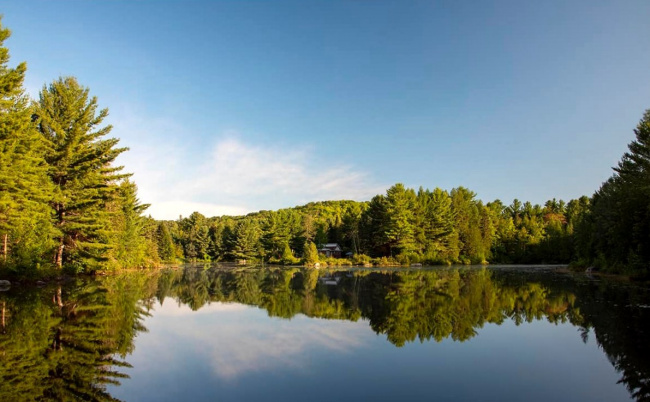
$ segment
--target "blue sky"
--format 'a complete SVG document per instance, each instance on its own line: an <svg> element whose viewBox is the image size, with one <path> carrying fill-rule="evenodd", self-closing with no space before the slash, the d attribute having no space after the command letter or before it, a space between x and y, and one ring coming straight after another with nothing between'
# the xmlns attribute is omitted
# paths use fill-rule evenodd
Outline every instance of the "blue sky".
<svg viewBox="0 0 650 402"><path fill-rule="evenodd" d="M120 159L139 186L141 200L153 204L149 211L155 218L174 218L198 210L207 215L242 213L262 209L276 209L324 199L368 199L398 181L412 187L469 187L485 202L498 198L509 204L515 198L541 203L552 197L567 199L592 194L608 176L633 137L633 129L650 103L650 1L627 1L365 2L263 2L137 1L85 2L15 1L2 4L3 24L14 32L7 42L13 63L28 61L26 88L35 97L43 85L62 75L74 75L97 96L101 107L109 107L113 134L132 149Z"/></svg>

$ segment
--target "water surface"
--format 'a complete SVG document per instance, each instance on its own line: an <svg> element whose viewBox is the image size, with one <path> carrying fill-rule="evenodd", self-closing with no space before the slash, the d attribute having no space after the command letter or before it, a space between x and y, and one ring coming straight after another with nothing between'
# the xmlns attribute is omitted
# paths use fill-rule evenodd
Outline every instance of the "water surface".
<svg viewBox="0 0 650 402"><path fill-rule="evenodd" d="M48 285L40 289L16 286L0 294L3 317L0 339L0 400L123 400L127 401L220 400L458 400L599 401L644 400L650 399L649 288L637 284L565 272L554 267L437 268L408 270L311 270L300 268L277 268L189 267L177 270L136 273Z"/></svg>

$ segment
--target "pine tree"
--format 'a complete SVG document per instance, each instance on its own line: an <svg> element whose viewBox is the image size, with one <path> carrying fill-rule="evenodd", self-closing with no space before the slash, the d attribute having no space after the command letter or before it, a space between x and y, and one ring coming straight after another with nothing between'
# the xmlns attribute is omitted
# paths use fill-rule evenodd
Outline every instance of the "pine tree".
<svg viewBox="0 0 650 402"><path fill-rule="evenodd" d="M48 174L55 187L52 203L57 234L57 245L53 261L60 267L68 263L80 269L97 268L99 263L105 260L105 255L108 248L106 232L110 221L105 206L117 196L117 181L128 176L118 173L123 167L112 165L116 157L128 148L116 148L119 140L114 138L104 139L111 129L111 125L100 127L101 123L108 114L108 109L98 110L96 97L89 97L89 89L81 86L74 77L64 77L55 81L41 91L39 100L36 104L36 116L39 130L48 147L45 159L48 164Z"/></svg>
<svg viewBox="0 0 650 402"><path fill-rule="evenodd" d="M413 252L415 239L414 238L414 214L416 199L416 195L412 189L406 189L403 184L398 183L387 190L386 198L387 204L387 220L385 230L386 236L390 243L391 250L395 250L398 253Z"/></svg>
<svg viewBox="0 0 650 402"><path fill-rule="evenodd" d="M261 231L256 222L249 220L241 220L235 227L230 240L231 258L235 260L254 260L260 258L260 246L259 242Z"/></svg>
<svg viewBox="0 0 650 402"><path fill-rule="evenodd" d="M149 204L141 204L137 197L137 186L127 178L119 184L118 195L115 200L109 206L109 210L113 209L108 243L112 246L109 254L115 268L130 268L153 265L159 261L157 247L149 247L149 242L154 243L154 238L149 239L146 235L148 223L146 217L142 216L143 211L147 209Z"/></svg>
<svg viewBox="0 0 650 402"><path fill-rule="evenodd" d="M420 224L416 227L422 238L420 246L426 255L438 260L454 260L459 256L451 248L454 236L458 237L454 231L454 217L451 206L451 199L449 195L446 191L437 188L433 191L420 189L417 196L418 212L418 217Z"/></svg>
<svg viewBox="0 0 650 402"><path fill-rule="evenodd" d="M376 195L369 203L368 207L363 213L359 224L361 241L361 250L372 256L383 256L391 252L388 246L389 240L386 236L386 228L388 223L387 206L386 196L380 195Z"/></svg>
<svg viewBox="0 0 650 402"><path fill-rule="evenodd" d="M164 262L170 262L174 261L175 257L175 252L173 240L168 228L167 227L164 222L159 222L157 227L156 236L158 248L158 252L160 259Z"/></svg>
<svg viewBox="0 0 650 402"><path fill-rule="evenodd" d="M8 48L1 46L10 35L10 31L0 25L0 226L1 254L0 265L19 265L34 266L41 254L49 248L51 225L47 203L51 188L46 172L46 167L41 155L43 151L43 143L33 127L31 117L32 113L28 98L24 93L23 84L27 64L21 63L15 68L8 68L9 56Z"/></svg>
<svg viewBox="0 0 650 402"><path fill-rule="evenodd" d="M629 151L624 154L613 175L593 196L589 224L582 224L583 232L578 234L583 248L578 252L582 255L589 255L599 268L608 269L614 271L627 269L641 275L650 275L650 213L650 110L647 110L634 131L637 138L628 145ZM585 241L584 229L591 233L590 241Z"/></svg>
<svg viewBox="0 0 650 402"><path fill-rule="evenodd" d="M184 254L187 259L192 261L199 260L205 260L209 259L210 238L208 221L205 216L197 212L193 212L188 218L183 219L179 222L183 235L183 240Z"/></svg>
<svg viewBox="0 0 650 402"><path fill-rule="evenodd" d="M613 168L624 181L632 184L646 194L650 193L650 109L645 111L644 115L634 131L636 139L628 145L629 151L624 154L622 159L617 168Z"/></svg>
<svg viewBox="0 0 650 402"><path fill-rule="evenodd" d="M480 221L479 206L475 198L475 193L463 187L459 187L452 190L450 194L452 202L452 208L455 218L455 226L458 233L460 256L465 258L465 262L480 262L484 259L483 240L481 232Z"/></svg>

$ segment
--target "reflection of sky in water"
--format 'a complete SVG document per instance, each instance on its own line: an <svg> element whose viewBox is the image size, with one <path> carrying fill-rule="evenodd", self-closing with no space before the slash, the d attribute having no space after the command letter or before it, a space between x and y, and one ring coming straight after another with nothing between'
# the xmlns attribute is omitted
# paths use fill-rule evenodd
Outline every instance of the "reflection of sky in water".
<svg viewBox="0 0 650 402"><path fill-rule="evenodd" d="M500 326L490 325L478 329L478 336L462 343L448 339L440 343L417 341L398 348L386 341L385 335L376 335L364 319L357 322L315 319L299 315L291 319L269 318L264 310L239 304L212 303L195 312L168 299L163 306L158 306L145 324L150 332L138 334L135 353L126 359L134 368L126 370L132 379L125 379L120 387L109 389L113 397L130 401L201 400L398 400L406 398L449 400L607 401L628 400L629 396L624 387L616 384L619 376L592 339L583 344L576 328L570 325L557 325L542 321L516 326L509 321Z"/></svg>
<svg viewBox="0 0 650 402"><path fill-rule="evenodd" d="M263 370L271 370L281 367L286 370L291 369L309 369L307 350L316 345L319 349L342 353L359 344L358 338L368 325L341 321L322 322L322 320L311 320L299 315L291 321L277 318L266 319L266 312L253 307L237 304L214 303L194 313L185 306L178 307L168 302L154 313L159 320L173 319L179 322L174 328L167 329L165 342L182 343L187 344L184 352L206 358L215 375L222 380L235 380L239 377L248 373Z"/></svg>

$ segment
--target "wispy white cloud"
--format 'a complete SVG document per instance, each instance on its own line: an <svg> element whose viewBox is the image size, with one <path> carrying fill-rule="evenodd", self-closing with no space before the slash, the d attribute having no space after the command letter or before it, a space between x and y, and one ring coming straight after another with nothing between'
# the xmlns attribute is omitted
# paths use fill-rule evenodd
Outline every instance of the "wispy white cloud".
<svg viewBox="0 0 650 402"><path fill-rule="evenodd" d="M223 132L202 147L200 136L172 120L163 117L154 119L142 117L134 108L125 107L112 111L111 121L115 126L113 134L122 139L121 145L130 147L130 151L121 156L119 162L125 165L126 171L133 172L141 200L152 205L147 213L158 219L174 219L197 211L207 216L236 215L263 209L274 209L298 205L311 201L344 199L365 200L383 191L385 187L378 185L366 172L350 164L319 158L317 150L303 145L272 145L252 143L236 132Z"/></svg>
<svg viewBox="0 0 650 402"><path fill-rule="evenodd" d="M356 199L368 197L375 190L368 175L350 165L342 164L333 161L329 162L319 161L314 150L277 146L260 146L247 143L237 138L228 137L217 141L206 163L200 166L197 178L186 185L187 191L204 197L217 194L228 199L243 197L265 198L275 205L284 201L300 202L314 200L351 198Z"/></svg>

